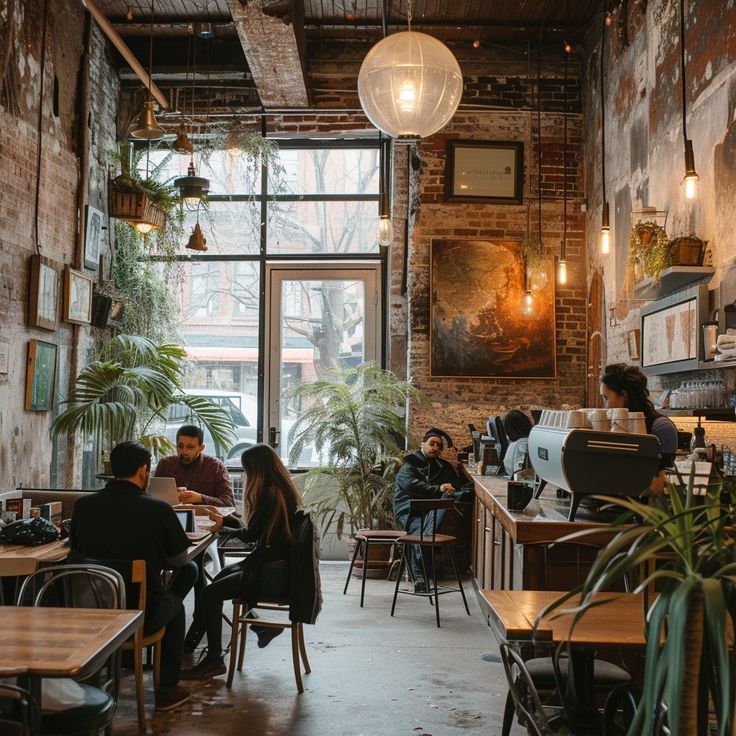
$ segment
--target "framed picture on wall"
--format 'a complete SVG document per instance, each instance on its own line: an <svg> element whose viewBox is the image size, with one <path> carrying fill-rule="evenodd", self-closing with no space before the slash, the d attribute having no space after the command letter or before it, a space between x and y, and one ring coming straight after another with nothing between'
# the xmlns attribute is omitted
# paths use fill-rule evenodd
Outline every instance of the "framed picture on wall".
<svg viewBox="0 0 736 736"><path fill-rule="evenodd" d="M639 348L640 340L640 329L634 329L626 332L627 351L629 360L639 360L640 354Z"/></svg>
<svg viewBox="0 0 736 736"><path fill-rule="evenodd" d="M465 141L452 140L447 142L445 199L448 201L519 204L523 202L523 142Z"/></svg>
<svg viewBox="0 0 736 736"><path fill-rule="evenodd" d="M25 409L29 411L47 411L51 409L53 403L57 358L57 346L52 343L31 339L29 342L26 378Z"/></svg>
<svg viewBox="0 0 736 736"><path fill-rule="evenodd" d="M9 356L10 344L5 341L0 341L0 374L7 374L9 367Z"/></svg>
<svg viewBox="0 0 736 736"><path fill-rule="evenodd" d="M64 304L63 317L66 321L77 324L87 324L91 322L93 283L93 278L66 266L65 273Z"/></svg>
<svg viewBox="0 0 736 736"><path fill-rule="evenodd" d="M99 261L101 240L103 219L104 213L88 204L86 210L85 239L84 264L86 268L96 270L99 266Z"/></svg>
<svg viewBox="0 0 736 736"><path fill-rule="evenodd" d="M29 316L29 325L49 330L56 330L59 316L60 274L60 266L49 259L39 255L33 255L30 259Z"/></svg>
<svg viewBox="0 0 736 736"><path fill-rule="evenodd" d="M555 287L552 262L546 264L549 271L547 281L532 293L532 309L527 313L524 309L525 282L519 242L484 240L432 240L430 248L430 374L439 377L553 378L556 374Z"/></svg>

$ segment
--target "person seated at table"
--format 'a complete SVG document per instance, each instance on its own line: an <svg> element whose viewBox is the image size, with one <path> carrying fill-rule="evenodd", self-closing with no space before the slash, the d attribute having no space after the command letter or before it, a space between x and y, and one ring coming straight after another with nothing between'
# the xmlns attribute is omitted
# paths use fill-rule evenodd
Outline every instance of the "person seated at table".
<svg viewBox="0 0 736 736"><path fill-rule="evenodd" d="M665 486L665 468L672 467L678 444L676 427L669 418L657 412L649 396L646 376L638 366L617 363L606 366L600 382L600 395L608 408L626 408L631 412L643 412L647 433L655 435L659 441L660 451L660 460L658 469L648 489L648 493L657 496L662 496Z"/></svg>
<svg viewBox="0 0 736 736"><path fill-rule="evenodd" d="M151 455L148 449L136 442L122 442L111 451L110 460L115 479L108 482L102 491L85 495L75 503L70 526L70 561L145 559L147 595L144 623L144 631L147 636L165 626L166 632L162 640L160 686L155 695L157 710L171 710L190 698L189 690L179 685L185 625L184 599L194 584L197 574L197 567L187 560L189 541L172 507L164 501L145 493L150 476ZM175 569L169 589L165 589L161 578L162 570ZM222 517L216 514L214 530L221 528Z"/></svg>
<svg viewBox="0 0 736 736"><path fill-rule="evenodd" d="M267 444L258 444L244 450L241 460L245 475L244 504L246 527L233 533L243 542L257 542L256 557L226 566L202 592L194 613L194 619L186 639L199 641L203 633L207 634L206 657L196 665L182 672L182 679L204 679L225 673L226 669L222 653L222 611L224 601L239 597L254 605L259 600L274 600L288 596L290 583L288 561L291 532L295 513L302 504L302 500L278 454ZM252 625L251 629L258 635L258 647L263 648L284 629Z"/></svg>
<svg viewBox="0 0 736 736"><path fill-rule="evenodd" d="M508 412L503 418L503 425L509 444L503 459L505 473L513 479L518 471L522 470L527 465L528 451L528 437L532 428L532 421L524 412L515 409Z"/></svg>
<svg viewBox="0 0 736 736"><path fill-rule="evenodd" d="M397 474L394 492L394 516L399 527L411 534L419 535L421 530L421 517L417 516L409 517L410 501L418 499L434 499L454 497L465 483L454 466L440 457L447 442L447 447L453 447L452 438L444 431L434 427L425 432L420 448L415 452L406 456L402 465ZM416 545L412 545L409 563L414 583L415 592L428 592L428 583L423 570L431 577L433 576L432 548L422 548L421 553ZM434 530L434 513L427 515L424 519L423 534L431 536ZM445 509L439 509L436 515L438 532L445 515Z"/></svg>
<svg viewBox="0 0 736 736"><path fill-rule="evenodd" d="M225 507L234 505L232 490L228 472L224 464L215 457L204 454L205 447L203 430L195 425L183 425L178 429L176 437L176 454L160 459L155 472L156 477L173 477L176 482L180 503ZM199 573L194 588L195 606L206 583L204 568L205 551L194 559ZM190 653L194 651L194 645L188 639L185 643L185 652Z"/></svg>

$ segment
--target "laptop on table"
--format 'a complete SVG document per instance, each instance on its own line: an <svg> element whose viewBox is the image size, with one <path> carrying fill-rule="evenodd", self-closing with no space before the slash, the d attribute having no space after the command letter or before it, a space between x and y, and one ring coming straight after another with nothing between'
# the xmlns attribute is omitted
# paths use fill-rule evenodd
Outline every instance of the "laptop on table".
<svg viewBox="0 0 736 736"><path fill-rule="evenodd" d="M171 477L151 477L149 481L148 490L149 495L160 498L173 506L179 503L177 487L175 478Z"/></svg>

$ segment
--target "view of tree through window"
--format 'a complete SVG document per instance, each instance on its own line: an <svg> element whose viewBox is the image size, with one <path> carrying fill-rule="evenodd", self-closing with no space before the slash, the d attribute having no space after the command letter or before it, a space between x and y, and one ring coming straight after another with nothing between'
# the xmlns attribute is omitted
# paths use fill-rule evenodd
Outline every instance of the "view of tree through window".
<svg viewBox="0 0 736 736"><path fill-rule="evenodd" d="M359 260L378 260L377 224L378 216L379 148L372 142L298 144L291 141L281 143L275 163L267 173L268 191L261 191L262 168L238 152L218 151L195 163L198 175L210 178L210 191L205 204L185 211L184 233L187 238L198 221L207 240L207 253L183 257L181 278L175 288L179 311L178 336L188 351L187 390L231 402L238 409L237 442L230 451L219 452L235 465L243 449L255 441L258 422L259 389L268 384L268 375L259 385L260 348L276 344L279 357L279 390L314 378L327 368L354 364L364 359L364 288L362 280L329 278L337 263L344 264L346 255ZM293 257L303 257L312 275L315 268L324 272L325 278L300 279L296 271L283 282L277 326L271 335L262 335L269 284L264 283L266 264ZM151 161L165 164L158 177L172 179L185 174L189 158L152 151ZM299 407L291 405L275 422L294 416ZM261 437L268 442L269 434L266 426ZM167 431L176 432L173 421ZM281 426L283 437L289 426Z"/></svg>

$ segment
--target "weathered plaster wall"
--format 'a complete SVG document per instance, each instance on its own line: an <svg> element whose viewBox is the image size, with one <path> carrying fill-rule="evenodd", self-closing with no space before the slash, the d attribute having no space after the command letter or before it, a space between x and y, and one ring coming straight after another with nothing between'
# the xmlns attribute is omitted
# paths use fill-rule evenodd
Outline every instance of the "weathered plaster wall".
<svg viewBox="0 0 736 736"><path fill-rule="evenodd" d="M63 398L80 359L85 358L95 332L89 327L76 327L61 321L54 332L28 326L27 312L31 255L37 252L59 263L59 272L66 265L83 270L80 240L80 216L77 199L80 182L80 86L83 78L85 11L80 3L48 3L48 16L44 22L43 4L30 0L15 0L0 9L0 58L9 60L0 71L0 170L3 182L0 191L0 340L10 344L8 374L0 374L0 490L22 484L78 484L80 475L78 451L67 456L66 442L57 442L52 454L49 436L50 412L28 412L23 409L28 344L31 337L58 345L57 398ZM105 168L102 151L109 149L114 141L117 82L106 57L105 41L94 25L89 40L91 105L87 122L89 129L89 203L105 210ZM107 239L103 230L103 253L108 256ZM35 202L38 181L38 209Z"/></svg>

